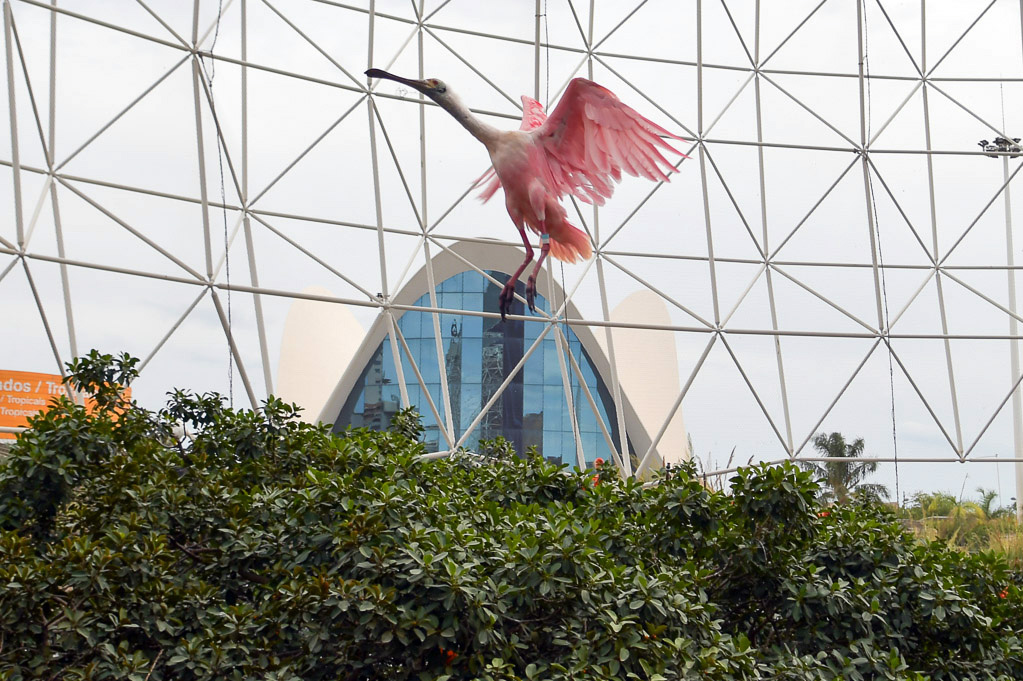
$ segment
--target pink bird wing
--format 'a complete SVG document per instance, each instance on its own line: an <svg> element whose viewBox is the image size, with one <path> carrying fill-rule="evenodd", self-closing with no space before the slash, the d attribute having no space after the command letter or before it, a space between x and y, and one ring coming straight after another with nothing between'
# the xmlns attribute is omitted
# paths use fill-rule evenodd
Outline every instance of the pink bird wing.
<svg viewBox="0 0 1023 681"><path fill-rule="evenodd" d="M542 105L534 99L522 94L523 114L519 130L526 131L540 127L547 118ZM480 201L487 202L501 187L501 182L492 166L479 178L473 183L472 188L486 184L479 195Z"/></svg>
<svg viewBox="0 0 1023 681"><path fill-rule="evenodd" d="M649 120L622 102L609 90L589 80L578 78L572 80L556 107L537 132L539 142L547 157L550 174L547 178L559 196L571 194L586 202L600 205L613 194L614 182L620 181L622 171L634 176L655 180L668 181L667 173L674 171L674 166L660 153L662 149L684 156L660 136L682 139Z"/></svg>
<svg viewBox="0 0 1023 681"><path fill-rule="evenodd" d="M540 127L547 120L547 116L542 105L534 99L522 94L521 99L523 106L523 115L519 130L526 131Z"/></svg>

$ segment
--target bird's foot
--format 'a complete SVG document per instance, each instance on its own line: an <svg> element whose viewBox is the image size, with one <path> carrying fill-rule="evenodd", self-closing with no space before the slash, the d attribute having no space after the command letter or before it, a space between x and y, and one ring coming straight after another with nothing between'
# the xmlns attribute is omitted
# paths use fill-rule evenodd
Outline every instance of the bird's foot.
<svg viewBox="0 0 1023 681"><path fill-rule="evenodd" d="M506 315L510 312L512 303L514 298L515 281L510 279L503 288L499 297L499 305L502 321L505 321Z"/></svg>
<svg viewBox="0 0 1023 681"><path fill-rule="evenodd" d="M530 276L527 281L525 295L528 306L531 312L536 312L535 304L536 290L535 276Z"/></svg>

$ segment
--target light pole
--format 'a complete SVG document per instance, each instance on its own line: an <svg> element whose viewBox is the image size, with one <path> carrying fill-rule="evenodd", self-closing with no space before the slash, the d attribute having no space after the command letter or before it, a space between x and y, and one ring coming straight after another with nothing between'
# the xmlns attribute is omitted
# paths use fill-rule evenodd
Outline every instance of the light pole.
<svg viewBox="0 0 1023 681"><path fill-rule="evenodd" d="M1019 342L1016 338L1018 330L1015 275L1011 211L1011 196L1007 185L1004 190L1008 276L1010 319L1010 335L1014 338L1010 341L1011 369L1011 379L1014 383L1020 375ZM1014 451L1016 460L1015 467L1016 497L1016 517L1018 523L1023 523L1023 464L1019 461L1023 456L1023 410L1021 410L1021 390L1018 385L1013 393L1012 403L1013 413ZM1008 165L1009 153L1002 156L1004 183L1008 184Z"/></svg>
<svg viewBox="0 0 1023 681"><path fill-rule="evenodd" d="M1007 260L1008 274L1008 299L1010 314L1009 320L1010 346L1010 380L1014 383L1018 380L1020 373L1018 330L1013 238L1011 212L1011 197L1008 185L1009 179L1009 158L1019 156L1023 151L1019 144L1020 138L1007 139L999 136L991 143L984 139L978 143L987 155L995 158L1002 157L1003 172ZM1017 386L1012 396L1014 447L1016 492L1015 501L1017 523L1023 523L1023 461L1023 415L1023 398L1021 388Z"/></svg>

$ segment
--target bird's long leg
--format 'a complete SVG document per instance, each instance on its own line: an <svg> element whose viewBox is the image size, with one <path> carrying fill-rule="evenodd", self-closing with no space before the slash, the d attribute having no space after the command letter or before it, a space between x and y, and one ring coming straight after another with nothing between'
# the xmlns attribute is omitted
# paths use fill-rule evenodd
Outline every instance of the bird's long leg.
<svg viewBox="0 0 1023 681"><path fill-rule="evenodd" d="M531 274L527 280L526 291L526 300L531 311L535 312L536 279L549 252L550 246L549 234L543 233L541 236L541 243L540 254Z"/></svg>
<svg viewBox="0 0 1023 681"><path fill-rule="evenodd" d="M525 268L533 260L533 249L526 234L524 226L517 223L517 227L524 244L526 251L526 255L525 259L512 276L507 281L499 297L500 310L503 322L506 315L510 310L511 304L514 298L515 286Z"/></svg>

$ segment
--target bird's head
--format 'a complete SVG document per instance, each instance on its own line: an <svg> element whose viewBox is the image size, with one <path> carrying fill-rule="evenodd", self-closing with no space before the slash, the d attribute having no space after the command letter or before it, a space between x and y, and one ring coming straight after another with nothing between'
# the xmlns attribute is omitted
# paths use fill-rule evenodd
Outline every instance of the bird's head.
<svg viewBox="0 0 1023 681"><path fill-rule="evenodd" d="M371 78L386 79L407 85L411 87L433 99L446 94L448 89L445 83L439 79L433 78L419 80L403 78L382 70L381 69L371 68L364 73Z"/></svg>
<svg viewBox="0 0 1023 681"><path fill-rule="evenodd" d="M400 77L380 69L372 68L364 72L368 77L391 80L413 88L430 98L435 103L450 114L475 137L485 144L489 145L494 142L498 131L494 128L476 118L455 93L441 80L434 78L417 80Z"/></svg>

